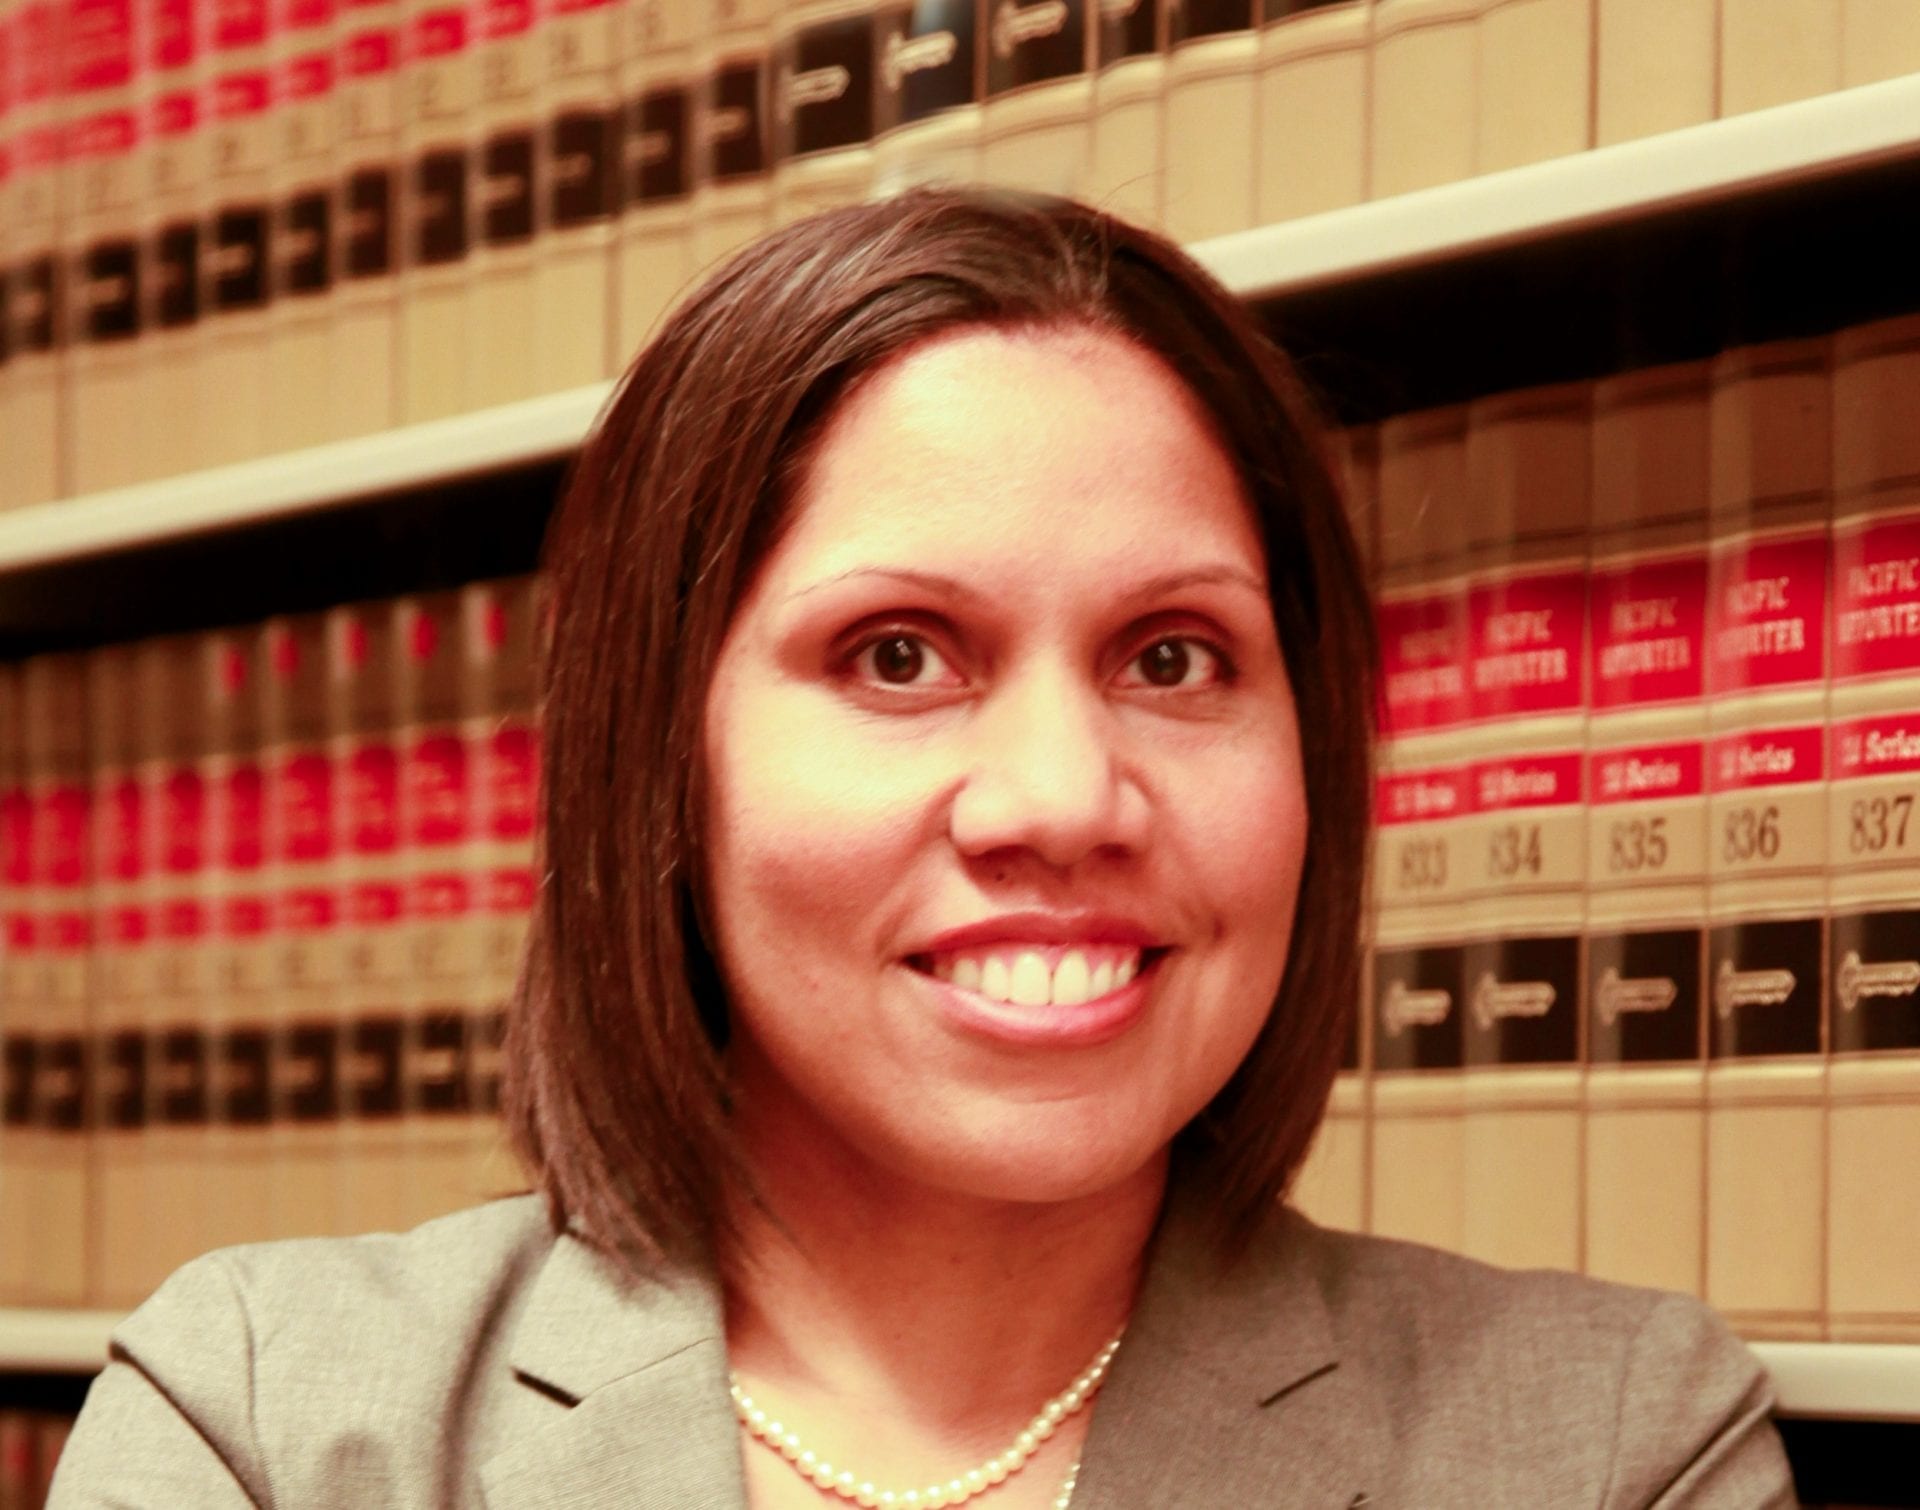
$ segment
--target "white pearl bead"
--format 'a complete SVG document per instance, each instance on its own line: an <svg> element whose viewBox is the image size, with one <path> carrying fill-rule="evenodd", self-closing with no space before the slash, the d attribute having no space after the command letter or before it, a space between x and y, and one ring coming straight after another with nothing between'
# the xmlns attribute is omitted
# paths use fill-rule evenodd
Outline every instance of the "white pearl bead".
<svg viewBox="0 0 1920 1510"><path fill-rule="evenodd" d="M1065 1417L1066 1413L1065 1407L1060 1400L1056 1399L1049 1402L1041 1414L1040 1419L1056 1425Z"/></svg>
<svg viewBox="0 0 1920 1510"><path fill-rule="evenodd" d="M898 1497L897 1503L901 1510L921 1510L921 1496L917 1490L908 1490L901 1493Z"/></svg>
<svg viewBox="0 0 1920 1510"><path fill-rule="evenodd" d="M811 1475L813 1482L822 1489L832 1489L836 1481L836 1472L829 1463L823 1461L817 1463L812 1470Z"/></svg>
<svg viewBox="0 0 1920 1510"><path fill-rule="evenodd" d="M1046 1441L1057 1431L1057 1423L1043 1417L1036 1422L1031 1430L1030 1434L1039 1441Z"/></svg>
<svg viewBox="0 0 1920 1510"><path fill-rule="evenodd" d="M877 1499L877 1504L885 1510L897 1510L898 1502L897 1497L892 1490L881 1491Z"/></svg>
<svg viewBox="0 0 1920 1510"><path fill-rule="evenodd" d="M819 1460L816 1454L810 1449L802 1449L795 1461L797 1466L810 1473L817 1465Z"/></svg>
<svg viewBox="0 0 1920 1510"><path fill-rule="evenodd" d="M1076 1412L1085 1401L1086 1393L1082 1388L1077 1385L1070 1389L1064 1399L1064 1403L1069 1413Z"/></svg>
<svg viewBox="0 0 1920 1510"><path fill-rule="evenodd" d="M796 1461L802 1449L800 1441L796 1433L780 1430L777 1425L770 1427L770 1432L777 1437L781 1454L790 1461Z"/></svg>
<svg viewBox="0 0 1920 1510"><path fill-rule="evenodd" d="M1032 1454L1039 1447L1039 1440L1032 1431L1023 1431L1017 1440L1017 1445L1020 1450L1022 1459Z"/></svg>
<svg viewBox="0 0 1920 1510"><path fill-rule="evenodd" d="M748 1419L751 1429L757 1434L764 1432L769 1420L766 1410L756 1407L751 1407L748 1412Z"/></svg>
<svg viewBox="0 0 1920 1510"><path fill-rule="evenodd" d="M986 1472L980 1469L975 1469L967 1472L964 1476L965 1485L969 1495L977 1495L988 1487L990 1481Z"/></svg>
<svg viewBox="0 0 1920 1510"><path fill-rule="evenodd" d="M966 1481L958 1477L948 1482L945 1489L949 1504L960 1504L970 1497L971 1492ZM984 1478L981 1484L984 1488Z"/></svg>
<svg viewBox="0 0 1920 1510"><path fill-rule="evenodd" d="M871 1482L862 1482L857 1487L854 1497L857 1504L863 1507L873 1507L877 1505L879 1492Z"/></svg>
<svg viewBox="0 0 1920 1510"><path fill-rule="evenodd" d="M986 1475L990 1483L996 1485L1003 1483L1010 1471L1009 1466L1002 1458L996 1457L987 1464L985 1469Z"/></svg>
<svg viewBox="0 0 1920 1510"><path fill-rule="evenodd" d="M853 1498L856 1492L857 1482L855 1475L850 1471L842 1471L836 1475L833 1488L845 1497Z"/></svg>

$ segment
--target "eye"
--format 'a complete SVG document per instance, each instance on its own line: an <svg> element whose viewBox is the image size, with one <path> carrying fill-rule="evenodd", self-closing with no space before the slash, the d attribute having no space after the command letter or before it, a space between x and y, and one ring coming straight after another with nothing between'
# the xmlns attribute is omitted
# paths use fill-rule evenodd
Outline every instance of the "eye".
<svg viewBox="0 0 1920 1510"><path fill-rule="evenodd" d="M1162 689L1193 688L1217 685L1232 679L1232 670L1223 653L1200 639L1182 635L1166 635L1153 640L1129 661L1127 669L1137 674L1139 684Z"/></svg>
<svg viewBox="0 0 1920 1510"><path fill-rule="evenodd" d="M856 648L852 663L857 674L870 682L899 687L922 687L951 684L955 679L953 672L939 652L922 635L900 630L890 630L865 641Z"/></svg>

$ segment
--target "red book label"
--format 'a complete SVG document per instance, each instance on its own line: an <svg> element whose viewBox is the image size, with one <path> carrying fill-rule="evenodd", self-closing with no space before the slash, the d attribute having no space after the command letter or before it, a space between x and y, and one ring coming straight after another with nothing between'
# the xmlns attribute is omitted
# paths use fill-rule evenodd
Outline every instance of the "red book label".
<svg viewBox="0 0 1920 1510"><path fill-rule="evenodd" d="M68 89L78 91L122 87L131 81L133 70L133 41L131 0L71 0L65 39Z"/></svg>
<svg viewBox="0 0 1920 1510"><path fill-rule="evenodd" d="M4 844L4 855L0 860L6 882L10 887L23 888L32 883L32 806L23 787L10 787L0 794L0 844Z"/></svg>
<svg viewBox="0 0 1920 1510"><path fill-rule="evenodd" d="M1704 694L1704 657L1707 562L1704 553L1660 561L1641 562L1595 571L1590 590L1592 705L1601 710L1701 698Z"/></svg>
<svg viewBox="0 0 1920 1510"><path fill-rule="evenodd" d="M1716 792L1812 782L1823 779L1825 727L1811 725L1721 736L1711 741L1708 752L1710 791Z"/></svg>
<svg viewBox="0 0 1920 1510"><path fill-rule="evenodd" d="M91 790L73 784L60 784L46 789L36 805L40 828L35 837L40 879L51 885L64 888L85 885L90 875L89 854Z"/></svg>
<svg viewBox="0 0 1920 1510"><path fill-rule="evenodd" d="M335 925L338 909L335 894L329 889L317 887L296 887L282 893L279 906L279 926L283 929L304 934L327 930Z"/></svg>
<svg viewBox="0 0 1920 1510"><path fill-rule="evenodd" d="M1853 678L1920 670L1920 516L1909 515L1838 533L1834 541L1834 677Z"/></svg>
<svg viewBox="0 0 1920 1510"><path fill-rule="evenodd" d="M189 942L203 938L206 932L206 909L198 896L177 896L168 898L158 905L158 931L162 939L172 942Z"/></svg>
<svg viewBox="0 0 1920 1510"><path fill-rule="evenodd" d="M304 30L328 25L334 19L335 7L333 0L285 0L280 24L290 30Z"/></svg>
<svg viewBox="0 0 1920 1510"><path fill-rule="evenodd" d="M487 911L497 915L513 915L530 911L534 904L536 883L533 868L528 866L494 868L485 874Z"/></svg>
<svg viewBox="0 0 1920 1510"><path fill-rule="evenodd" d="M48 99L55 93L58 71L59 8L48 0L31 0L18 9L15 18L15 104L32 105Z"/></svg>
<svg viewBox="0 0 1920 1510"><path fill-rule="evenodd" d="M137 139L137 118L133 110L118 110L99 113L75 125L70 142L70 154L76 158L111 157L131 151Z"/></svg>
<svg viewBox="0 0 1920 1510"><path fill-rule="evenodd" d="M490 40L524 33L531 27L533 16L532 0L486 0L481 15L482 36Z"/></svg>
<svg viewBox="0 0 1920 1510"><path fill-rule="evenodd" d="M125 947L144 944L151 936L151 919L149 909L138 904L121 904L106 910L104 925L105 937L110 944Z"/></svg>
<svg viewBox="0 0 1920 1510"><path fill-rule="evenodd" d="M182 91L158 97L153 103L153 123L155 134L163 137L183 134L193 129L198 119L198 101L194 93Z"/></svg>
<svg viewBox="0 0 1920 1510"><path fill-rule="evenodd" d="M411 898L411 913L415 916L438 919L462 915L470 909L471 899L468 878L459 872L435 872L414 877Z"/></svg>
<svg viewBox="0 0 1920 1510"><path fill-rule="evenodd" d="M391 31L376 30L359 33L347 40L342 61L342 71L345 76L355 78L373 76L391 71L395 63L394 37Z"/></svg>
<svg viewBox="0 0 1920 1510"><path fill-rule="evenodd" d="M521 839L533 834L536 821L538 744L533 730L525 725L509 724L493 732L487 748L487 830L490 837L505 840Z"/></svg>
<svg viewBox="0 0 1920 1510"><path fill-rule="evenodd" d="M1455 593L1385 601L1377 609L1382 659L1382 722L1390 736L1455 726L1465 720L1468 710L1466 683L1467 622L1465 597Z"/></svg>
<svg viewBox="0 0 1920 1510"><path fill-rule="evenodd" d="M1831 725L1831 755L1835 779L1843 779L1920 772L1920 713L1866 717Z"/></svg>
<svg viewBox="0 0 1920 1510"><path fill-rule="evenodd" d="M1576 710L1582 705L1586 603L1585 574L1577 571L1538 574L1477 583L1469 594L1471 709L1477 719L1493 719Z"/></svg>
<svg viewBox="0 0 1920 1510"><path fill-rule="evenodd" d="M276 787L278 797L277 812L281 858L298 864L328 860L334 853L332 785L333 764L323 752L302 751L293 754L280 765Z"/></svg>
<svg viewBox="0 0 1920 1510"><path fill-rule="evenodd" d="M356 926L389 923L401 916L401 891L396 884L377 882L355 882L348 887L346 899L348 922Z"/></svg>
<svg viewBox="0 0 1920 1510"><path fill-rule="evenodd" d="M1464 816L1472 812L1472 768L1458 767L1399 773L1379 778L1376 790L1377 823L1387 825L1434 821Z"/></svg>
<svg viewBox="0 0 1920 1510"><path fill-rule="evenodd" d="M216 50L231 50L262 45L266 40L269 14L267 0L209 0L213 7L213 43Z"/></svg>
<svg viewBox="0 0 1920 1510"><path fill-rule="evenodd" d="M227 771L221 783L221 848L223 864L229 869L244 870L258 868L264 860L264 784L260 767L252 762L244 762Z"/></svg>
<svg viewBox="0 0 1920 1510"><path fill-rule="evenodd" d="M365 745L351 753L346 773L347 830L350 848L356 854L390 853L397 848L399 839L397 812L398 780L394 748L386 745Z"/></svg>
<svg viewBox="0 0 1920 1510"><path fill-rule="evenodd" d="M98 799L100 830L99 838L105 876L120 881L137 881L146 874L146 844L144 791L138 780L131 776L123 776L106 784Z"/></svg>
<svg viewBox="0 0 1920 1510"><path fill-rule="evenodd" d="M296 100L313 98L325 95L333 87L334 77L333 61L330 55L321 53L291 60L285 64L281 74L280 92L287 98Z"/></svg>
<svg viewBox="0 0 1920 1510"><path fill-rule="evenodd" d="M268 906L265 897L249 894L224 898L221 915L221 928L223 935L229 938L256 938L266 933L268 924Z"/></svg>
<svg viewBox="0 0 1920 1510"><path fill-rule="evenodd" d="M1472 768L1473 800L1477 811L1486 812L1576 804L1582 802L1582 756L1578 751L1477 762Z"/></svg>
<svg viewBox="0 0 1920 1510"><path fill-rule="evenodd" d="M438 733L421 739L411 749L408 760L407 787L410 843L429 846L458 842L468 837L471 830L466 746L458 736Z"/></svg>
<svg viewBox="0 0 1920 1510"><path fill-rule="evenodd" d="M552 13L564 15L599 9L611 4L614 0L550 0Z"/></svg>
<svg viewBox="0 0 1920 1510"><path fill-rule="evenodd" d="M450 55L461 51L467 43L466 12L462 9L449 9L425 13L414 20L410 40L410 56L416 58L430 58ZM421 655L416 645L415 655Z"/></svg>
<svg viewBox="0 0 1920 1510"><path fill-rule="evenodd" d="M1700 796L1704 791L1704 750L1699 740L1595 752L1590 761L1590 800L1594 805Z"/></svg>
<svg viewBox="0 0 1920 1510"><path fill-rule="evenodd" d="M195 55L194 0L147 0L150 27L149 50L150 66L160 70L183 68L191 64Z"/></svg>
<svg viewBox="0 0 1920 1510"><path fill-rule="evenodd" d="M1823 533L1739 543L1714 551L1711 564L1710 603L1711 692L1722 693L1817 682L1824 676L1823 638L1826 620L1827 536Z"/></svg>
<svg viewBox="0 0 1920 1510"><path fill-rule="evenodd" d="M91 916L85 910L63 909L48 914L43 920L41 930L41 944L57 952L72 953L84 951L91 946Z"/></svg>
<svg viewBox="0 0 1920 1510"><path fill-rule="evenodd" d="M211 112L214 118L222 120L241 118L266 111L270 100L270 78L265 70L224 75L215 82Z"/></svg>
<svg viewBox="0 0 1920 1510"><path fill-rule="evenodd" d="M35 920L31 914L22 910L8 911L5 917L7 948L14 953L31 952L36 946L36 933Z"/></svg>

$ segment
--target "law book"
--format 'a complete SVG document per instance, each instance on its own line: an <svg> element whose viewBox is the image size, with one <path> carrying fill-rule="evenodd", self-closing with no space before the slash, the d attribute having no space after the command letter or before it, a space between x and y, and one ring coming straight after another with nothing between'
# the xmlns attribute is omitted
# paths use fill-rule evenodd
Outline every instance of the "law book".
<svg viewBox="0 0 1920 1510"><path fill-rule="evenodd" d="M1675 5L1669 0L1595 0L1595 76L1594 133L1597 146L1648 136L1713 119L1718 110L1719 44L1717 6Z"/></svg>
<svg viewBox="0 0 1920 1510"><path fill-rule="evenodd" d="M543 135L541 110L542 30L552 18L537 15L536 0L480 0L473 8L476 135L471 396L473 407L482 408L528 397L536 392L536 349L542 340L565 339L563 332L540 327L535 308L536 250L547 231L541 209L545 177L539 165Z"/></svg>
<svg viewBox="0 0 1920 1510"><path fill-rule="evenodd" d="M1368 196L1370 52L1369 11L1366 0L1264 0L1261 43L1256 166L1256 224L1266 224L1359 203Z"/></svg>
<svg viewBox="0 0 1920 1510"><path fill-rule="evenodd" d="M1709 414L1710 556L1707 769L1709 836L1706 1297L1744 1336L1810 1340L1821 1336L1825 1290L1827 1126L1824 917L1828 850L1826 771L1826 648L1831 450L1829 342L1823 337L1732 347L1715 360Z"/></svg>
<svg viewBox="0 0 1920 1510"><path fill-rule="evenodd" d="M876 103L876 137L873 150L875 194L885 196L916 183L969 183L979 176L979 146L985 82L984 19L979 0L912 0L908 3L883 3L877 13L879 66Z"/></svg>
<svg viewBox="0 0 1920 1510"><path fill-rule="evenodd" d="M129 1308L144 1298L148 1276L141 1258L162 1215L151 1206L144 1177L146 1141L150 1119L148 1031L155 985L152 894L154 830L146 814L151 794L142 777L138 655L133 646L113 644L90 653L88 683L92 762L96 891L94 895L94 1243L89 1291L93 1305Z"/></svg>
<svg viewBox="0 0 1920 1510"><path fill-rule="evenodd" d="M776 29L772 90L774 134L773 223L780 226L817 212L867 199L875 176L872 150L877 102L876 12L870 0L827 0L782 10Z"/></svg>
<svg viewBox="0 0 1920 1510"><path fill-rule="evenodd" d="M1594 0L1489 0L1480 18L1475 156L1477 172L1490 172L1578 152L1591 146Z"/></svg>
<svg viewBox="0 0 1920 1510"><path fill-rule="evenodd" d="M1920 1148L1920 834L1912 812L1920 792L1920 428L1915 425L1915 382L1920 379L1920 316L1909 315L1843 331L1835 339L1833 406L1834 505L1829 810L1830 1016L1827 1325L1833 1341L1920 1341L1920 1281L1909 1258L1920 1241L1920 1192L1886 1172L1911 1168Z"/></svg>
<svg viewBox="0 0 1920 1510"><path fill-rule="evenodd" d="M1704 766L1707 560L1708 365L1697 361L1649 365L1598 382L1594 402L1592 570L1589 603L1588 873L1586 1142L1583 1193L1586 1217L1585 1270L1601 1278L1700 1294L1704 1284L1705 1089L1703 971L1708 839Z"/></svg>
<svg viewBox="0 0 1920 1510"><path fill-rule="evenodd" d="M71 107L66 153L73 180L73 212L67 233L67 321L72 337L64 411L68 423L63 471L73 491L85 493L135 482L141 477L138 261L139 106L134 0L73 0L68 12L64 71Z"/></svg>
<svg viewBox="0 0 1920 1510"><path fill-rule="evenodd" d="M622 200L617 230L615 299L618 328L613 364L624 371L650 336L663 315L693 276L692 245L694 46L698 12L696 0L633 0L624 11L627 21L620 73L626 123L622 151Z"/></svg>
<svg viewBox="0 0 1920 1510"><path fill-rule="evenodd" d="M79 1305L87 1299L88 1258L90 1079L91 797L84 656L68 654L34 656L25 663L21 687L32 856L30 877L35 943L28 999L36 1016L34 1073L29 1111L40 1156L32 1185L29 1229L34 1250L31 1299L41 1305Z"/></svg>
<svg viewBox="0 0 1920 1510"><path fill-rule="evenodd" d="M696 278L705 275L727 256L760 236L769 227L771 147L768 89L770 33L773 8L769 0L731 0L711 8L699 24L693 130L697 182L692 221L693 265Z"/></svg>
<svg viewBox="0 0 1920 1510"><path fill-rule="evenodd" d="M11 228L12 167L14 151L14 126L12 103L14 73L12 0L0 0L0 434L8 429L12 397L12 380L10 360L13 327L9 296L14 238ZM0 508L6 505L10 485L0 481Z"/></svg>
<svg viewBox="0 0 1920 1510"><path fill-rule="evenodd" d="M398 0L339 0L335 169L336 181L332 212L336 285L331 346L331 432L338 438L374 433L399 421L398 299L400 256L400 201L406 178L399 137L398 69L401 7Z"/></svg>
<svg viewBox="0 0 1920 1510"><path fill-rule="evenodd" d="M474 182L472 143L475 95L469 12L462 0L403 0L401 7L402 68L399 91L399 146L404 167L399 209L401 240L398 334L398 420L405 424L466 412L472 406L475 365L473 272Z"/></svg>
<svg viewBox="0 0 1920 1510"><path fill-rule="evenodd" d="M321 612L276 617L265 624L261 692L261 753L272 954L269 961L270 1165L268 1232L273 1237L324 1235L347 1231L343 1210L341 1061L348 1026L342 1014L341 968L342 920L339 851L341 783L329 737L326 617Z"/></svg>
<svg viewBox="0 0 1920 1510"><path fill-rule="evenodd" d="M218 412L203 405L206 328L203 318L203 250L207 240L199 204L208 169L208 143L204 91L206 67L202 15L211 0L137 0L143 7L145 174L141 189L141 390L144 420L139 439L150 477L165 477L193 471L210 464Z"/></svg>
<svg viewBox="0 0 1920 1510"><path fill-rule="evenodd" d="M1467 441L1469 738L1474 812L1466 861L1470 944L1464 959L1463 1250L1473 1256L1508 1266L1577 1269L1581 1262L1582 1030L1581 952L1587 878L1585 784L1587 534L1590 526L1591 388L1578 382L1494 394L1470 405Z"/></svg>
<svg viewBox="0 0 1920 1510"><path fill-rule="evenodd" d="M1384 197L1466 178L1475 171L1475 127L1477 115L1478 23L1484 0L1376 0L1373 11L1369 186L1372 197Z"/></svg>
<svg viewBox="0 0 1920 1510"><path fill-rule="evenodd" d="M7 305L10 318L8 370L10 393L7 466L0 470L0 506L11 507L47 501L63 494L59 438L67 421L62 402L60 373L67 336L62 294L63 92L59 86L62 9L56 0L16 0L11 28L13 68L11 170L7 220L12 243Z"/></svg>
<svg viewBox="0 0 1920 1510"><path fill-rule="evenodd" d="M48 1412L37 1414L37 1438L36 1465L38 1476L35 1487L42 1505L50 1501L54 1474L74 1424L74 1418L64 1414Z"/></svg>
<svg viewBox="0 0 1920 1510"><path fill-rule="evenodd" d="M1842 0L1798 0L1787 6L1772 0L1719 0L1719 114L1728 116L1833 91L1841 86Z"/></svg>
<svg viewBox="0 0 1920 1510"><path fill-rule="evenodd" d="M1098 0L1094 41L1094 88L1091 154L1085 193L1089 201L1129 221L1156 229L1163 225L1162 197L1166 187L1164 98L1167 72L1165 0Z"/></svg>
<svg viewBox="0 0 1920 1510"><path fill-rule="evenodd" d="M1372 1136L1368 1177L1371 1231L1458 1250L1465 1233L1463 1084L1467 841L1473 822L1473 788L1465 732L1469 715L1465 522L1465 409L1451 406L1390 417L1379 426L1378 509L1381 746L1375 797L1376 847L1373 866L1374 942L1370 1011Z"/></svg>
<svg viewBox="0 0 1920 1510"><path fill-rule="evenodd" d="M32 1236L41 1141L32 1114L39 1015L31 996L34 971L33 947L35 918L31 903L32 847L32 810L27 797L22 675L17 663L0 664L0 865L0 917L4 922L5 950L0 952L0 1305L24 1305L31 1291L36 1252Z"/></svg>
<svg viewBox="0 0 1920 1510"><path fill-rule="evenodd" d="M407 1109L404 1015L410 967L401 833L392 615L386 604L347 604L327 612L327 738L339 787L343 904L339 984L345 1040L341 1047L341 1216L349 1232L404 1230L412 1219L403 1115Z"/></svg>
<svg viewBox="0 0 1920 1510"><path fill-rule="evenodd" d="M1258 0L1169 0L1169 43L1165 95L1165 180L1162 201L1167 233L1184 244L1251 227L1255 220L1260 38Z"/></svg>
<svg viewBox="0 0 1920 1510"><path fill-rule="evenodd" d="M268 399L268 310L272 276L273 166L271 37L273 13L268 0L210 0L200 11L208 73L206 94L207 174L201 191L203 251L201 262L204 345L199 372L201 405L218 420L208 426L208 461L217 466L264 453Z"/></svg>
<svg viewBox="0 0 1920 1510"><path fill-rule="evenodd" d="M1920 71L1920 30L1910 5L1901 0L1841 0L1841 83L1845 88Z"/></svg>
<svg viewBox="0 0 1920 1510"><path fill-rule="evenodd" d="M985 96L980 135L980 176L987 183L1075 197L1082 193L1091 161L1092 80L1090 71L1096 0L1004 0L984 4Z"/></svg>
<svg viewBox="0 0 1920 1510"><path fill-rule="evenodd" d="M535 276L536 340L534 347L534 381L538 391L561 391L599 381L613 370L613 284L610 264L619 198L620 113L618 41L621 15L613 0L552 0L541 26L544 66L542 83L544 212Z"/></svg>
<svg viewBox="0 0 1920 1510"><path fill-rule="evenodd" d="M0 1506L5 1510L26 1510L30 1504L37 1505L39 1492L38 1451L38 1428L35 1416L24 1410L0 1408Z"/></svg>
<svg viewBox="0 0 1920 1510"><path fill-rule="evenodd" d="M272 10L272 205L268 353L268 398L263 443L272 455L323 443L334 435L335 145L337 139L335 0L268 0Z"/></svg>

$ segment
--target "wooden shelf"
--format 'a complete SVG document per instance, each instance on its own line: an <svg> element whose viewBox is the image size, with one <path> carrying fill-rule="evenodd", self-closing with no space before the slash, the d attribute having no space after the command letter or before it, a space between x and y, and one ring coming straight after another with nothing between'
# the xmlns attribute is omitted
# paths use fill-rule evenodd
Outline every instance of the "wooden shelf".
<svg viewBox="0 0 1920 1510"><path fill-rule="evenodd" d="M124 1315L120 1311L0 1308L0 1372L91 1374L105 1365L109 1334Z"/></svg>

